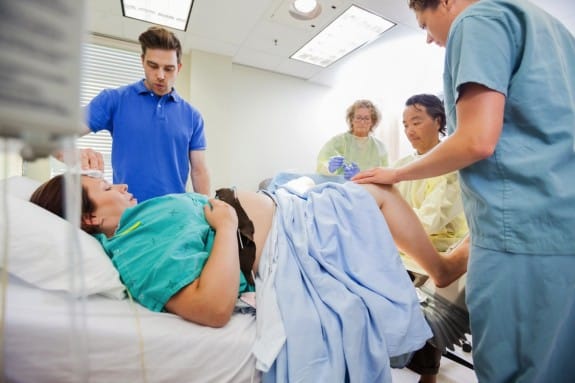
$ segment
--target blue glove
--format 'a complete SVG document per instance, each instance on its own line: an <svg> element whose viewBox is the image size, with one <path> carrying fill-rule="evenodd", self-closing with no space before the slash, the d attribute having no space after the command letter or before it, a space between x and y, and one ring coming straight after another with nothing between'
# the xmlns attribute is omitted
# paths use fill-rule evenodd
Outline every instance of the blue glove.
<svg viewBox="0 0 575 383"><path fill-rule="evenodd" d="M349 180L358 173L359 173L360 169L358 165L356 163L352 162L344 166L344 179Z"/></svg>
<svg viewBox="0 0 575 383"><path fill-rule="evenodd" d="M328 169L331 174L343 166L345 160L343 156L334 156L329 159L329 162Z"/></svg>

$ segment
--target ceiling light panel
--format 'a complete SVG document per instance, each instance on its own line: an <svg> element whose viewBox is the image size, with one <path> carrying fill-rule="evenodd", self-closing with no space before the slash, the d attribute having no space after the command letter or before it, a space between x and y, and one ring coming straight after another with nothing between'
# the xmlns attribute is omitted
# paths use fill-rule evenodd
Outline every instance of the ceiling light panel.
<svg viewBox="0 0 575 383"><path fill-rule="evenodd" d="M161 25L175 29L185 31L187 27L194 0L122 0L122 10L125 17L132 18L158 25Z"/></svg>
<svg viewBox="0 0 575 383"><path fill-rule="evenodd" d="M375 39L380 35L395 25L395 24L375 14L353 5L331 23L304 46L291 56L292 59L298 60L323 67L326 67L358 48Z"/></svg>

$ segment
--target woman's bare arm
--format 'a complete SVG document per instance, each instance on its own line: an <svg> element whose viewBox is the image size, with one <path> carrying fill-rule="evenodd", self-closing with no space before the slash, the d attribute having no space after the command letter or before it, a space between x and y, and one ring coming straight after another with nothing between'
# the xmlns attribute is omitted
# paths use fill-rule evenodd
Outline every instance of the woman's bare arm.
<svg viewBox="0 0 575 383"><path fill-rule="evenodd" d="M196 280L182 289L169 300L165 306L166 310L192 322L212 327L222 327L229 322L239 293L240 273L237 239L237 228L238 222L235 210L225 202L214 199L210 200L211 206L204 207L207 221L214 229L216 233L212 250L200 275Z"/></svg>

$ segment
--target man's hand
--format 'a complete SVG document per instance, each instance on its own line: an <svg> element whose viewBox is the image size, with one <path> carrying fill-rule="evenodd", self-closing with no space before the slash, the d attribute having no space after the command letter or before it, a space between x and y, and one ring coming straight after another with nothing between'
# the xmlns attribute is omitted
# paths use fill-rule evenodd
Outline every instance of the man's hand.
<svg viewBox="0 0 575 383"><path fill-rule="evenodd" d="M80 149L81 163L81 169L95 169L99 170L103 172L104 170L104 162L103 157L101 153L93 150L94 149Z"/></svg>
<svg viewBox="0 0 575 383"><path fill-rule="evenodd" d="M101 153L93 150L93 149L88 148L79 150L81 170L95 169L104 172L104 162L103 157ZM64 151L59 151L54 154L54 157L60 161L64 162Z"/></svg>

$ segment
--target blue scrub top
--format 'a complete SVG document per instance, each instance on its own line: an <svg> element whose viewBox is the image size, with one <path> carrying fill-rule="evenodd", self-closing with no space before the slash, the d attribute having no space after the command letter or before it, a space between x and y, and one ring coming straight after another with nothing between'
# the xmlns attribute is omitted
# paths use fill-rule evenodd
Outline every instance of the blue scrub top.
<svg viewBox="0 0 575 383"><path fill-rule="evenodd" d="M575 109L575 39L563 25L544 12L532 12L530 2L510 0L482 0L470 6L455 19L451 27L446 48L444 87L449 132L453 133L457 120L456 105L461 85L468 83L481 84L506 96L505 114L502 133L493 155L460 171L465 209L474 244L492 250L530 254L572 254L575 242L575 155L574 151Z"/></svg>

